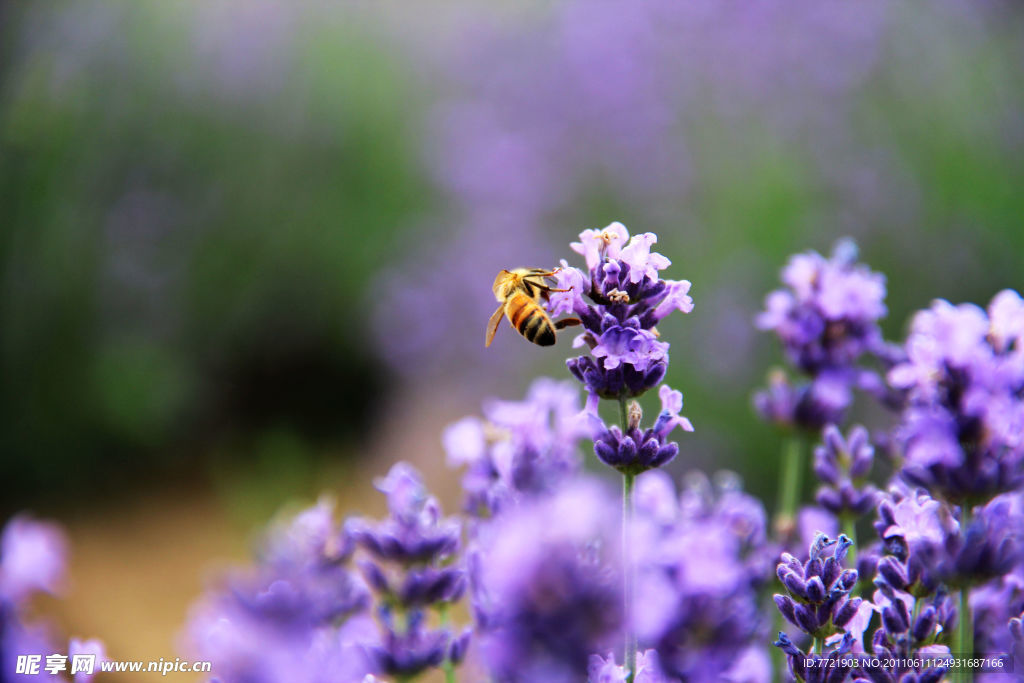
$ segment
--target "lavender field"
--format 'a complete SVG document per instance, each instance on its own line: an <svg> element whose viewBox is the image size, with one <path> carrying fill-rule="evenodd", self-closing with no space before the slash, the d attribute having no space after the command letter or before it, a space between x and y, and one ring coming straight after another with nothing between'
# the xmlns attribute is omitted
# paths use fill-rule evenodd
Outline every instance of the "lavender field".
<svg viewBox="0 0 1024 683"><path fill-rule="evenodd" d="M0 681L216 681L230 683L421 681L922 683L1023 680L1024 646L1024 11L1013 2L875 0L854 4L802 0L372 4L222 0L173 2L0 3Z"/></svg>

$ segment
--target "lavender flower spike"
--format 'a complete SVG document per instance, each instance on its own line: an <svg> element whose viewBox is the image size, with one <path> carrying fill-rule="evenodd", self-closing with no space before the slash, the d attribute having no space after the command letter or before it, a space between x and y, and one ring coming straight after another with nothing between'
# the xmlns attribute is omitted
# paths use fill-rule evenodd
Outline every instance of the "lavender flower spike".
<svg viewBox="0 0 1024 683"><path fill-rule="evenodd" d="M882 395L885 385L876 374L859 366L858 361L866 352L880 356L890 353L883 341L878 322L885 314L885 277L856 262L857 248L851 240L841 240L835 246L831 258L827 259L813 251L793 256L782 272L783 289L773 291L765 299L765 309L755 320L757 328L774 332L781 342L788 361L809 380L793 386L783 374L772 376L770 389L755 395L755 405L764 418L783 425L794 425L814 433L830 422L839 424L853 400L852 389L863 389Z"/></svg>
<svg viewBox="0 0 1024 683"><path fill-rule="evenodd" d="M982 504L1001 492L1012 491L1024 483L1024 301L1017 293L1007 289L992 299L987 311L970 304L955 306L941 299L914 317L905 361L891 369L887 378L893 387L904 392L907 402L897 434L906 456L901 476L912 485L922 486L953 503Z"/></svg>
<svg viewBox="0 0 1024 683"><path fill-rule="evenodd" d="M862 599L849 596L857 581L858 575L856 570L843 568L843 562L852 543L844 534L834 541L820 533L810 547L808 561L804 564L788 553L783 554L776 573L790 595L775 594L774 599L777 607L787 620L816 639L824 639L842 630L856 615Z"/></svg>
<svg viewBox="0 0 1024 683"><path fill-rule="evenodd" d="M693 431L692 425L688 419L679 415L682 405L682 393L672 390L665 384L658 390L662 400L663 409L652 428L641 431L640 426L644 414L636 401L630 403L627 412L627 426L625 433L617 426L606 428L594 438L594 452L602 462L624 473L636 474L667 464L678 452L678 444L666 440L669 433L677 426L687 431Z"/></svg>
<svg viewBox="0 0 1024 683"><path fill-rule="evenodd" d="M557 287L568 291L553 295L548 305L553 313L573 312L583 322L584 331L573 344L578 347L588 346L591 354L571 359L567 363L572 374L584 384L589 393L616 399L637 396L658 385L664 376L667 365L669 344L660 340L654 326L675 309L687 313L693 308L689 281L661 280L659 272L670 265L670 260L650 249L658 238L652 233L631 236L621 223L613 223L602 231L588 230L580 234L580 241L571 247L585 257L587 273L571 267L566 262L556 275Z"/></svg>
<svg viewBox="0 0 1024 683"><path fill-rule="evenodd" d="M622 620L620 582L617 570L614 517L607 492L593 481L573 483L549 497L529 499L493 520L480 542L477 565L472 571L481 660L496 681L579 681L592 653L605 652L617 641Z"/></svg>
<svg viewBox="0 0 1024 683"><path fill-rule="evenodd" d="M423 564L452 555L459 549L461 528L457 521L442 519L438 502L428 495L419 474L405 463L399 463L392 467L387 477L377 482L377 488L387 495L391 517L378 525L361 519L349 519L345 529L355 542L379 560L399 562L405 564Z"/></svg>
<svg viewBox="0 0 1024 683"><path fill-rule="evenodd" d="M828 425L823 432L824 443L816 447L814 453L814 472L823 484L819 489L816 496L817 503L836 516L858 518L875 508L878 490L865 479L871 468L874 457L874 448L870 442L867 430L858 424L850 430L848 438L844 438L835 425Z"/></svg>
<svg viewBox="0 0 1024 683"><path fill-rule="evenodd" d="M419 473L408 464L400 462L393 466L386 477L376 482L377 488L387 496L390 518L375 525L359 520L350 520L346 527L359 547L371 556L359 563L362 573L376 595L378 605L376 615L383 632L380 642L367 644L364 648L376 671L403 679L417 675L427 669L445 664L451 666L464 655L468 636L457 638L445 627L433 630L427 625L428 609L436 609L443 614L448 604L460 600L467 586L466 573L458 556L461 538L461 525L456 521L443 519L438 501L429 494Z"/></svg>

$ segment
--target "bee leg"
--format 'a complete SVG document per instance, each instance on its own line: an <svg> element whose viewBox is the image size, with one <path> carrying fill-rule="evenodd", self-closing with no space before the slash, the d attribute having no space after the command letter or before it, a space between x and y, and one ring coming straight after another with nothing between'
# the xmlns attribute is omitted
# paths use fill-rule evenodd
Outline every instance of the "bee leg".
<svg viewBox="0 0 1024 683"><path fill-rule="evenodd" d="M579 318L571 317L573 318L565 318L554 322L554 324L556 329L562 329L566 327L579 325L583 324Z"/></svg>

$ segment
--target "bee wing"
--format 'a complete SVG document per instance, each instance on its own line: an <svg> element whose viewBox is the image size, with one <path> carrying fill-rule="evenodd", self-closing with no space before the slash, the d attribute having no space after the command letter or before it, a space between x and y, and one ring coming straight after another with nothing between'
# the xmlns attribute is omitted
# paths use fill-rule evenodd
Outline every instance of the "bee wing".
<svg viewBox="0 0 1024 683"><path fill-rule="evenodd" d="M485 347L489 347L496 333L499 324L503 316L504 308L504 303L497 308L488 321L485 337Z"/></svg>

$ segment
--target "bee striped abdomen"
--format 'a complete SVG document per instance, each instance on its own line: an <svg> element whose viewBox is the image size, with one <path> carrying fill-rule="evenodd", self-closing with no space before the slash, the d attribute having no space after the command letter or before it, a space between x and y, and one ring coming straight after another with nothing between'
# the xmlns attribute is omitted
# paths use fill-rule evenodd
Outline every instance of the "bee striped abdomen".
<svg viewBox="0 0 1024 683"><path fill-rule="evenodd" d="M550 319L544 310L528 295L521 293L517 293L508 300L506 307L506 314L513 327L529 341L542 346L549 346L555 343L555 329Z"/></svg>

